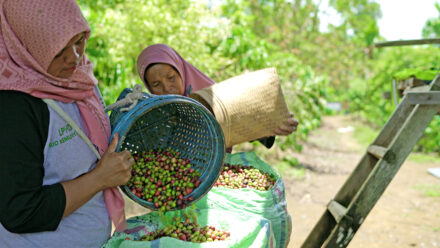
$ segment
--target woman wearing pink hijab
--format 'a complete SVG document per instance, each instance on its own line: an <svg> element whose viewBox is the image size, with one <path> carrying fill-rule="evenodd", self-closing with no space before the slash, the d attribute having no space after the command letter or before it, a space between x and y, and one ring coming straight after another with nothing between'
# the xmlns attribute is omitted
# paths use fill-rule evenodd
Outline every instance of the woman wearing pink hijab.
<svg viewBox="0 0 440 248"><path fill-rule="evenodd" d="M138 72L141 79L150 92L157 95L174 94L188 96L193 92L198 90L215 84L215 82L204 74L191 64L184 59L172 48L164 44L155 44L144 49L137 59Z"/></svg>
<svg viewBox="0 0 440 248"><path fill-rule="evenodd" d="M85 45L91 29L82 15L76 0L0 0L0 179L0 247L100 247L110 236L112 220L118 230L125 229L125 220L122 197L116 186L125 184L131 176L131 167L135 162L128 151L115 153L118 139L117 134L108 146L110 135L110 126L108 118L103 109L102 102L96 79L93 75L93 66L84 54ZM57 106L79 126L78 132L55 111L41 99L52 99ZM80 135L83 131L95 148L95 154Z"/></svg>
<svg viewBox="0 0 440 248"><path fill-rule="evenodd" d="M137 68L140 77L147 89L153 94L159 95L172 94L187 96L200 89L211 86L216 83L184 59L172 48L164 44L154 44L144 49L138 57L137 62ZM282 126L273 131L275 135L288 135L297 130L298 121L293 118L293 113L291 116ZM269 137L258 140L269 149L274 144L274 137Z"/></svg>

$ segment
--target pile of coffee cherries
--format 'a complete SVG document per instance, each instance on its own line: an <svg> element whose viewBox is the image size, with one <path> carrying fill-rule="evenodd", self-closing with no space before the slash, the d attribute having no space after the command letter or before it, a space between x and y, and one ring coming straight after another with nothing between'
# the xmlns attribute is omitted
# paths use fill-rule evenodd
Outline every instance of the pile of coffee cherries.
<svg viewBox="0 0 440 248"><path fill-rule="evenodd" d="M272 175L263 172L255 168L249 166L239 165L232 165L226 163L218 179L214 185L214 187L222 187L234 189L247 188L255 189L262 191L267 191L271 189L276 182L276 178Z"/></svg>
<svg viewBox="0 0 440 248"><path fill-rule="evenodd" d="M190 218L188 218L183 222L179 220L174 221L174 224L170 224L161 229L154 232L151 232L141 237L138 241L150 241L164 237L171 237L185 241L189 241L195 243L209 242L216 241L226 240L230 237L230 233L226 231L217 230L214 226L209 226L201 227L199 224L192 222Z"/></svg>
<svg viewBox="0 0 440 248"><path fill-rule="evenodd" d="M172 149L159 149L157 150L151 150L140 153L133 154L135 161L132 170L132 177L126 185L131 191L137 197L154 204L155 208L161 211L168 211L174 209L181 209L186 207L193 199L190 195L201 183L200 176L201 174L199 170L191 168L191 160L180 157L180 152L173 151Z"/></svg>

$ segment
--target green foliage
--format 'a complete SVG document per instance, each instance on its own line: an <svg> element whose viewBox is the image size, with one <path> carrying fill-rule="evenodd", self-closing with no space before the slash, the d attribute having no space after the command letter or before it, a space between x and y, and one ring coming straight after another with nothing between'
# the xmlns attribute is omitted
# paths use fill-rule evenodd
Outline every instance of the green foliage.
<svg viewBox="0 0 440 248"><path fill-rule="evenodd" d="M155 43L165 43L177 50L180 54L197 67L209 75L213 74L220 68L225 67L231 63L230 59L221 56L221 53L211 48L226 38L229 26L219 23L211 25L219 15L208 9L206 5L191 1L173 1L157 0L151 1L127 0L121 1L80 1L83 10L92 28L92 36L87 45L87 52L90 58L95 65L95 74L101 82L101 87L106 103L114 101L123 88L130 87L135 83L141 83L137 73L136 62L137 57L144 48Z"/></svg>
<svg viewBox="0 0 440 248"><path fill-rule="evenodd" d="M165 43L177 50L185 59L218 82L244 72L270 67L277 68L289 108L301 122L298 133L277 141L282 149L292 148L301 149L297 141L305 139L310 131L319 126L324 107L328 83L327 76L317 76L311 67L306 65L287 47L281 46L277 43L283 34L291 30L288 22L292 17L288 10L275 8L272 4L285 7L292 4L288 1L261 1L261 7L250 1L226 1L218 8L211 7L199 1L179 0L174 1L158 0L149 1L143 0L102 1L79 1L93 31L92 35L88 42L87 49L88 56L95 65L95 74L101 83L100 86L106 103L112 103L123 89L141 82L137 75L136 60L139 53L147 46L156 43ZM272 20L271 24L279 27L276 36L267 36L260 33L266 15L280 17L276 20ZM311 6L312 0L306 3L297 14L304 15L301 11ZM278 26L281 18L285 26ZM266 34L273 33L266 29ZM297 29L298 34L302 31Z"/></svg>
<svg viewBox="0 0 440 248"><path fill-rule="evenodd" d="M393 78L403 79L414 74L423 79L431 78L435 74L435 70L429 70L432 68L439 68L440 48L435 46L425 46L423 47L392 47L377 51L371 69L372 73L370 78L363 80L352 82L349 90L345 96L346 100L350 101L350 111L359 113L365 119L377 127L381 127L388 119L395 108L394 104L392 99L388 100L382 99L382 93L385 91L392 91L392 82ZM432 122L419 142L416 147L416 151L433 152L440 152L439 143L440 145L440 137L437 132L440 122L437 116Z"/></svg>
<svg viewBox="0 0 440 248"><path fill-rule="evenodd" d="M435 5L435 7L439 13L439 17L435 18L432 18L428 19L422 32L423 37L428 38L436 38L440 36L440 4L436 2Z"/></svg>
<svg viewBox="0 0 440 248"><path fill-rule="evenodd" d="M138 54L147 46L156 43L165 43L177 50L183 57L217 82L242 73L267 67L276 67L289 108L300 122L297 132L293 135L277 138L277 147L283 150L295 149L301 150L300 141L306 139L310 131L320 126L321 116L329 112L325 108L326 101L339 101L348 104L348 109L378 127L382 126L395 108L392 100L382 100L382 91L391 91L392 79L405 69L421 68L425 71L430 68L439 68L440 50L437 46L399 47L373 49L373 42L380 40L377 20L380 16L380 6L375 0L331 0L329 5L340 14L343 22L339 25L330 25L325 32L319 30L320 1L308 0L226 0L218 1L164 0L100 0L92 1L78 0L84 13L92 28L92 33L87 46L87 54L95 66L95 74L100 82L100 86L107 104L114 102L122 89L141 82L137 75L136 62ZM440 121L437 117L427 130L417 149L421 151L439 152L440 137L437 131ZM423 33L425 37L434 37L440 34L440 17L428 20ZM435 6L440 11L440 4Z"/></svg>
<svg viewBox="0 0 440 248"><path fill-rule="evenodd" d="M353 33L354 37L362 44L368 46L372 45L374 41L379 35L379 31L376 20L377 18L381 17L380 6L379 4L373 1L367 0L330 0L331 5L340 13L345 21L343 25L349 30Z"/></svg>
<svg viewBox="0 0 440 248"><path fill-rule="evenodd" d="M436 115L433 120L426 130L415 149L415 150L430 153L436 152L434 153L440 154L440 132L438 131L440 126L440 116Z"/></svg>
<svg viewBox="0 0 440 248"><path fill-rule="evenodd" d="M435 77L440 71L439 69L431 68L408 68L401 70L392 76L397 80L404 80L413 77L417 78L417 79L429 81L433 80Z"/></svg>

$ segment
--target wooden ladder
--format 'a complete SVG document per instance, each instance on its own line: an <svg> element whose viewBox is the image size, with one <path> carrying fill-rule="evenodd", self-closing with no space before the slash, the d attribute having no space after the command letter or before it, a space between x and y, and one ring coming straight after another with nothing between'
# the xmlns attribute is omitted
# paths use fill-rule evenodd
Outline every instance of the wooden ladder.
<svg viewBox="0 0 440 248"><path fill-rule="evenodd" d="M387 187L439 109L440 105L440 73L427 88L407 93L380 132L375 140L369 147L357 166L336 195L328 204L326 210L304 242L301 248L338 248L347 246L367 216Z"/></svg>

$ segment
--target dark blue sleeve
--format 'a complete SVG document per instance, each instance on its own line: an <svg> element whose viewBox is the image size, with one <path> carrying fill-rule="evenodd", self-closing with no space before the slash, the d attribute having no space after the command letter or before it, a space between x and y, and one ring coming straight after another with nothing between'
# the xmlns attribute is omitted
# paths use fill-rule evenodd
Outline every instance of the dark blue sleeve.
<svg viewBox="0 0 440 248"><path fill-rule="evenodd" d="M267 148L269 149L270 148L273 146L275 140L275 136L272 136L268 137L264 137L257 140Z"/></svg>

